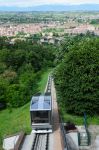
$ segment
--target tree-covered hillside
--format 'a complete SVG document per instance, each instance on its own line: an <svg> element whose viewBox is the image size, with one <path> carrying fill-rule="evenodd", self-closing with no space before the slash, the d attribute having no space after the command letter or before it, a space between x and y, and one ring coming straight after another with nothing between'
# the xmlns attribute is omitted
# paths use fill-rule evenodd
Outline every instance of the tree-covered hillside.
<svg viewBox="0 0 99 150"><path fill-rule="evenodd" d="M0 103L5 103L10 107L17 107L27 103L30 99L31 95L32 95L37 92L38 92L38 84L37 84L39 80L41 75L41 71L49 67L53 67L54 53L54 47L53 47L49 45L44 45L34 44L30 41L16 41L15 44L12 45L6 37L2 37L1 39L0 37Z"/></svg>

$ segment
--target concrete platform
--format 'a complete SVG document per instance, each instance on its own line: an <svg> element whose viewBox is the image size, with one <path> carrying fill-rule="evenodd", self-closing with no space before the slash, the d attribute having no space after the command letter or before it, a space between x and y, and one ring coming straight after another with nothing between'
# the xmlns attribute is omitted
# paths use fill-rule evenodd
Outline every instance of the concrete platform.
<svg viewBox="0 0 99 150"><path fill-rule="evenodd" d="M77 150L78 148L79 150L78 141L78 133L76 132L73 132L66 134L66 137L69 142L69 145L72 145L70 146Z"/></svg>
<svg viewBox="0 0 99 150"><path fill-rule="evenodd" d="M99 150L99 136L96 136L95 142L96 148L96 150Z"/></svg>
<svg viewBox="0 0 99 150"><path fill-rule="evenodd" d="M33 143L35 136L35 134L29 134L31 135L27 135L25 139L22 147L21 150L31 150L32 148Z"/></svg>
<svg viewBox="0 0 99 150"><path fill-rule="evenodd" d="M50 133L49 138L49 150L54 150L54 138L53 133Z"/></svg>
<svg viewBox="0 0 99 150"><path fill-rule="evenodd" d="M79 132L86 132L86 131L84 126L76 126Z"/></svg>
<svg viewBox="0 0 99 150"><path fill-rule="evenodd" d="M10 137L4 139L3 144L3 149L5 150L9 150L14 149L14 147L17 142L19 138L19 135L14 136Z"/></svg>

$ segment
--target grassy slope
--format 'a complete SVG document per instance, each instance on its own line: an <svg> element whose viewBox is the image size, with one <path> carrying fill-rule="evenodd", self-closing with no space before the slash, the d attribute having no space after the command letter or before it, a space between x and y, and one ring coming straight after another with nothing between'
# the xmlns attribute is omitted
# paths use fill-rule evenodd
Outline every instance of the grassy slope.
<svg viewBox="0 0 99 150"><path fill-rule="evenodd" d="M0 111L0 144L1 142L1 137L3 138L14 133L18 132L22 130L28 133L29 132L31 131L30 123L30 119L29 108L30 103L27 104L22 107L16 109L12 109L12 112L9 111L11 110L5 109L7 110ZM45 88L50 70L49 70L45 72L44 72L42 76L42 78L39 84L39 88L40 92L43 92Z"/></svg>
<svg viewBox="0 0 99 150"><path fill-rule="evenodd" d="M43 74L42 75L42 80L38 83L39 89L40 92L43 93L45 89L45 87L47 83L48 75L51 71L51 69L48 70L48 71Z"/></svg>

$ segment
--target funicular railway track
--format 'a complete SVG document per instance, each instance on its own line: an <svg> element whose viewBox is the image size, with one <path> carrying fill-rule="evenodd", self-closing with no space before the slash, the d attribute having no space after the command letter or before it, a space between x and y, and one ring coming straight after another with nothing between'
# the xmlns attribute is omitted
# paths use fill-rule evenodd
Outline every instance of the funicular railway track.
<svg viewBox="0 0 99 150"><path fill-rule="evenodd" d="M48 150L49 142L49 134L47 133L48 134L43 133L41 134L37 133L36 135L35 133L35 138L33 143L32 150Z"/></svg>
<svg viewBox="0 0 99 150"><path fill-rule="evenodd" d="M38 104L39 108L39 112L38 109L36 111L38 111L39 116L35 116L37 117L33 116L36 118L36 124L35 122L34 124L35 120L34 121L32 125L34 125L33 128L32 132L33 131L35 135L32 146L32 149L30 150L49 150L50 132L52 132L52 109L51 94L51 80L52 82L51 76L49 76L48 81L46 86L45 91L43 95L39 95ZM35 104L36 99L35 101L34 99L31 104ZM43 118L42 116L42 113L44 113L46 114L43 114ZM35 112L35 111L33 111L33 115ZM42 124L43 126L43 131L42 128ZM37 119L38 117L39 119L38 121ZM36 98L38 98L37 96ZM45 115L45 119L44 117ZM43 99L40 99L41 98ZM47 127L44 127L45 126Z"/></svg>

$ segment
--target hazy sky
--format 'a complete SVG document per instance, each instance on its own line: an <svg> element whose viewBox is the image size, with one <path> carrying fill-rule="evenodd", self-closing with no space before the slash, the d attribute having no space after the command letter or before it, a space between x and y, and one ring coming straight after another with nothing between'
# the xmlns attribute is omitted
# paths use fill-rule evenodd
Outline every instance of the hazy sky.
<svg viewBox="0 0 99 150"><path fill-rule="evenodd" d="M94 3L99 4L99 0L0 0L0 6L16 6L23 7L24 6L25 7L38 5L49 4L72 4L70 5L74 4L78 4L89 3L87 4L92 3L90 4Z"/></svg>

